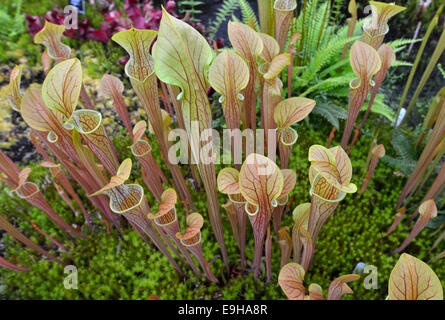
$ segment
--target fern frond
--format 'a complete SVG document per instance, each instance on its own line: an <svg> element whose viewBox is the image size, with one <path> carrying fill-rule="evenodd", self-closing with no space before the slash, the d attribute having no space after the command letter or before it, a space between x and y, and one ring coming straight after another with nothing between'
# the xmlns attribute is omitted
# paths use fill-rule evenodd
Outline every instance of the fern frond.
<svg viewBox="0 0 445 320"><path fill-rule="evenodd" d="M241 11L243 22L244 24L249 25L249 20L253 21L256 28L256 31L260 32L260 27L256 16L254 11L250 5L246 0L238 0Z"/></svg>
<svg viewBox="0 0 445 320"><path fill-rule="evenodd" d="M345 4L345 0L333 0L331 12L331 14L329 18L330 25L335 26L338 24L339 19L342 8Z"/></svg>
<svg viewBox="0 0 445 320"><path fill-rule="evenodd" d="M384 103L384 95L382 94L377 94L376 96L373 104L370 111L374 113L379 114L385 117L392 123L394 122L395 112L388 105ZM370 100L366 101L362 107L361 111L365 111L368 107L368 103L369 101Z"/></svg>
<svg viewBox="0 0 445 320"><path fill-rule="evenodd" d="M336 77L328 78L324 80L318 82L314 85L310 87L304 92L300 95L298 96L304 97L315 91L317 88L317 91L325 91L323 92L329 91L337 87L343 86L347 86L349 83L351 79L351 77L346 76L338 76L340 77Z"/></svg>
<svg viewBox="0 0 445 320"><path fill-rule="evenodd" d="M7 5L0 4L0 38L7 39L11 39L17 35L25 32L25 17L21 13L21 6L22 0L18 0L16 4L16 10L14 14L9 14Z"/></svg>
<svg viewBox="0 0 445 320"><path fill-rule="evenodd" d="M396 170L401 169L401 163L400 159L397 159L393 157L386 155L381 158L381 161L391 167Z"/></svg>
<svg viewBox="0 0 445 320"><path fill-rule="evenodd" d="M231 20L234 22L242 23L242 21L237 17L233 14L231 16Z"/></svg>
<svg viewBox="0 0 445 320"><path fill-rule="evenodd" d="M303 53L305 58L310 57L310 47L311 49L313 42L314 44L314 35L313 37L315 27L313 26L320 23L319 18L317 21L316 10L317 0L308 1L309 5L307 10L309 14L306 19L307 25L305 41L304 49Z"/></svg>
<svg viewBox="0 0 445 320"><path fill-rule="evenodd" d="M399 129L395 129L393 137L391 143L398 156L397 158L393 158L388 156L383 157L382 160L386 163L394 168L399 167L405 175L410 175L414 169L416 165L417 161L417 155L415 150L409 138L404 135Z"/></svg>
<svg viewBox="0 0 445 320"><path fill-rule="evenodd" d="M204 4L204 2L196 0L184 0L178 2L179 10L182 14L190 13L191 14L190 21L194 22L198 22L199 20L193 16L196 14L202 14L202 10L198 9L197 7L203 4Z"/></svg>
<svg viewBox="0 0 445 320"><path fill-rule="evenodd" d="M441 64L439 63L438 62L437 66L443 78L445 79L445 73L444 69L443 69Z"/></svg>
<svg viewBox="0 0 445 320"><path fill-rule="evenodd" d="M332 72L337 70L345 66L345 65L349 66L350 64L350 63L349 59L345 59L336 63L322 71L319 75L320 78L323 78L328 75ZM351 68L347 67L348 68L352 70Z"/></svg>
<svg viewBox="0 0 445 320"><path fill-rule="evenodd" d="M299 15L297 22L297 30L302 33L304 27L304 34L305 34L302 53L304 62L310 59L314 55L318 48L324 47L327 39L329 39L329 34L333 33L337 27L329 26L328 22L329 18L330 7L329 5L330 1L326 1L320 5L318 0L307 0L305 13L304 26L303 21L302 14Z"/></svg>
<svg viewBox="0 0 445 320"><path fill-rule="evenodd" d="M328 16L325 17L326 10L330 9L328 8L329 2L324 2L320 7L316 8L316 14L314 15L313 24L311 29L313 30L313 36L311 40L311 45L308 51L309 51L308 54L311 55L316 52L317 48L317 46L320 47L321 38L326 30L324 30L326 26L326 21L328 18ZM320 37L320 41L319 43L319 39Z"/></svg>
<svg viewBox="0 0 445 320"><path fill-rule="evenodd" d="M403 160L406 161L416 161L417 157L416 151L415 150L412 145L411 141L404 135L403 135L401 131L397 130L395 130L393 138L392 137L391 143L399 157Z"/></svg>
<svg viewBox="0 0 445 320"><path fill-rule="evenodd" d="M210 24L209 27L209 38L213 40L214 40L215 36L223 22L225 22L239 7L239 0L225 0L215 14L214 18Z"/></svg>
<svg viewBox="0 0 445 320"><path fill-rule="evenodd" d="M350 42L354 41L360 37L345 38L341 38L337 36L331 40L328 46L319 49L311 61L308 67L307 72L302 76L304 80L309 81L314 78L317 73L327 64L330 62L331 58L340 52L344 45Z"/></svg>
<svg viewBox="0 0 445 320"><path fill-rule="evenodd" d="M383 162L390 166L394 169L400 169L405 175L409 176L414 169L416 165L417 161L405 160L399 158L395 158L385 155L382 159Z"/></svg>
<svg viewBox="0 0 445 320"><path fill-rule="evenodd" d="M370 19L366 18L363 18L365 19L359 19L356 24L353 35L356 36L361 36L363 32L362 28L365 23ZM340 27L336 33L337 36L341 38L347 38L348 26L349 25L345 24L341 27Z"/></svg>
<svg viewBox="0 0 445 320"><path fill-rule="evenodd" d="M389 46L396 51L396 50L409 44L419 42L423 40L422 38L418 39L407 39L399 38L401 39L396 39L396 40L385 43L385 44Z"/></svg>
<svg viewBox="0 0 445 320"><path fill-rule="evenodd" d="M328 103L323 103L321 104L317 104L314 108L312 112L313 113L321 116L327 120L327 121L338 129L339 129L340 124L339 123L339 119L346 119L347 117L347 111L341 107L334 104Z"/></svg>
<svg viewBox="0 0 445 320"><path fill-rule="evenodd" d="M349 92L349 86L344 86L346 87L340 87L336 88L330 92L329 91L329 96L332 97L336 97L344 99L344 98L348 96Z"/></svg>
<svg viewBox="0 0 445 320"><path fill-rule="evenodd" d="M397 60L391 64L391 67L407 66L411 67L412 65L413 64L405 61L399 60Z"/></svg>
<svg viewBox="0 0 445 320"><path fill-rule="evenodd" d="M401 170L407 176L411 174L415 167L417 163L417 155L415 150L409 138L404 135L399 128L394 129L394 134L391 143L398 157L392 157L388 155L382 156L382 161L387 164L391 167L397 170Z"/></svg>

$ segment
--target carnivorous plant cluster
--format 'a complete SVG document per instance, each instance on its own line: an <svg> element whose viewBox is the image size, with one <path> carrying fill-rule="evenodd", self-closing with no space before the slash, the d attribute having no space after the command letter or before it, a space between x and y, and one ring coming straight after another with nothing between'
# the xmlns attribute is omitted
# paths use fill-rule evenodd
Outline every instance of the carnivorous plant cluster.
<svg viewBox="0 0 445 320"><path fill-rule="evenodd" d="M309 183L298 180L295 168L289 167L292 150L298 139L296 124L310 116L317 102L305 97L283 96L284 71L288 66L288 81L292 80L292 67L301 35L292 33L296 0L259 1L260 31L240 22L228 22L228 37L233 49L214 50L200 33L188 24L163 10L159 31L130 28L115 34L111 39L128 53L129 59L125 66L125 73L144 112L144 118L135 120L130 115L124 97L128 92L118 76L105 74L100 81L100 90L105 99L111 99L131 142L124 151L117 150L109 136L107 125L84 86L81 62L61 39L65 27L47 22L34 38L35 43L45 45L47 74L42 84L33 84L24 92L20 91L22 66L12 69L6 98L31 129L30 139L44 160L40 165L50 170L55 188L74 212L78 206L84 217L86 226L90 227L91 206L122 235L128 222L146 243L154 243L180 275L184 274L183 267L190 268L195 275L216 283L221 283L204 255L202 241L212 241L202 236L201 230L210 225L220 249L221 257L228 271L231 266L225 240L218 191L228 197L223 205L239 250L240 270L252 270L255 280L261 277L261 263L264 255L267 282L272 280L272 259L273 241L277 241L282 252L278 282L288 299L326 300L319 284L310 284L307 296L303 278L310 268L320 231L345 197L356 192L351 161L348 155L359 135L350 140L358 115L371 91L371 98L361 126L365 123L370 109L395 56L393 48L381 43L388 30L387 20L405 8L396 5L370 1L373 16L363 27L363 37L350 47L349 60L356 77L350 81L348 115L340 146L313 145L308 149ZM403 254L390 276L389 299L440 298L436 276L427 265L413 257ZM20 169L0 150L0 178L9 186L10 192L41 210L70 237L87 238L80 229L69 224L58 215L32 180L30 168ZM433 159L442 147L445 127L445 108L438 110L434 127L418 163L397 204L398 216L386 234L392 233L404 216L403 201L412 191L426 169L420 161ZM394 253L400 253L437 213L435 202L429 197L437 194L445 176L442 169L436 187L423 199L418 211L420 216L409 236ZM359 275L351 274L334 279L329 286L327 300L336 300L353 291L346 283L357 280ZM65 263L33 243L0 215L0 227L29 247L60 264ZM293 189L311 185L307 203L297 203L292 213L293 226L282 225L283 216L288 215ZM424 291L415 293L400 290L400 281L413 265L421 276L415 284ZM385 147L373 145L369 167L360 192L365 192L379 160L385 153ZM207 198L206 212L197 213L192 194L201 183ZM212 108L216 96L222 107L226 128L214 128ZM357 21L356 2L351 0L349 10L353 16L349 22L351 36ZM224 131L223 168L218 172L221 148L218 144L220 131ZM0 266L19 271L28 270L0 257ZM246 254L248 240L254 238L253 260L249 261ZM83 204L76 191L82 189L91 205ZM142 181L134 181L131 175L138 166ZM154 145L159 146L162 165L153 154ZM189 156L178 160L178 149ZM344 46L343 59L347 54L350 46ZM254 234L248 232L247 219ZM212 87L216 95L208 95Z"/></svg>

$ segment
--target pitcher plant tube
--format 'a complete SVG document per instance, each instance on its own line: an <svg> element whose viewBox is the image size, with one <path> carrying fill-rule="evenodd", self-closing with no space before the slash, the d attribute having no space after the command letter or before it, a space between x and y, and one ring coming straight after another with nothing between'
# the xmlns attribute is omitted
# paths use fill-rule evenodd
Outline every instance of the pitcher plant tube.
<svg viewBox="0 0 445 320"><path fill-rule="evenodd" d="M315 244L319 233L322 227L326 222L337 207L340 201L345 197L347 193L355 193L357 189L356 185L350 182L352 177L352 167L351 162L345 151L339 146L328 149L320 145L314 145L309 148L309 160L311 164L309 171L309 178L311 185L310 196L311 194L311 204L308 222L308 230Z"/></svg>
<svg viewBox="0 0 445 320"><path fill-rule="evenodd" d="M149 213L149 209L147 201L144 195L143 188L137 184L124 184L130 178L132 164L131 159L125 159L120 166L115 176L112 176L108 184L107 184L101 189L90 195L91 197L103 194L109 196L109 206L113 213L117 214L121 214L131 223L135 225L147 235L172 264L175 269L181 274L183 273L158 235L151 220L147 219L147 214Z"/></svg>
<svg viewBox="0 0 445 320"><path fill-rule="evenodd" d="M188 248L196 258L200 264L204 271L207 278L211 281L216 283L219 281L212 272L210 268L210 264L206 261L203 255L202 246L201 229L203 225L204 221L203 217L198 213L191 213L187 218L187 227L183 234L180 232L176 233L176 237L181 240L182 244Z"/></svg>
<svg viewBox="0 0 445 320"><path fill-rule="evenodd" d="M370 90L375 84L372 78L381 68L381 61L376 49L365 43L358 40L351 46L350 57L350 64L357 78L353 79L350 83L348 110L348 115L341 142L342 149L346 149L349 142L353 127L360 111L367 97Z"/></svg>
<svg viewBox="0 0 445 320"><path fill-rule="evenodd" d="M202 131L212 129L212 113L206 90L208 86L206 74L212 58L212 51L206 40L201 34L188 24L171 16L164 9L161 21L157 40L153 47L154 69L158 78L165 83L179 87L181 91L177 98L182 104L181 110L191 149L192 158L197 165L207 197L209 218L223 257L228 272L229 265L217 196L215 165L213 159L213 149L211 144L209 153L203 157L211 157L211 161L202 161L201 149L206 143L200 140ZM197 123L197 130L192 128L192 123Z"/></svg>
<svg viewBox="0 0 445 320"><path fill-rule="evenodd" d="M290 300L325 300L322 289L319 285L314 283L309 286L309 295L305 295L306 289L303 283L305 274L305 271L302 266L297 263L289 263L282 268L279 275L278 282L281 288L288 298ZM337 278L332 281L329 287L327 300L340 300L344 294L352 294L353 292L347 283L358 280L361 276L354 274L349 274Z"/></svg>

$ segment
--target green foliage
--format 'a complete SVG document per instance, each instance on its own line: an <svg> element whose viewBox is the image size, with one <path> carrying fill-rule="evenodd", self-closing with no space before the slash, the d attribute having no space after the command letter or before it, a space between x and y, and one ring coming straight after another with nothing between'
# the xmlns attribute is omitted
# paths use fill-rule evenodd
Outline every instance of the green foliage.
<svg viewBox="0 0 445 320"><path fill-rule="evenodd" d="M7 41L11 41L18 35L25 31L25 17L21 13L21 8L22 0L18 0L15 5L16 7L15 12L8 12L8 7L4 4L0 4L0 40Z"/></svg>
<svg viewBox="0 0 445 320"><path fill-rule="evenodd" d="M105 20L104 14L100 14L100 9L97 4L95 6L87 4L85 6L85 15L89 20L91 24L92 27L96 29L101 29L101 25ZM82 16L79 15L79 19L82 19Z"/></svg>
<svg viewBox="0 0 445 320"><path fill-rule="evenodd" d="M40 52L33 43L30 35L26 33L25 19L22 14L28 6L27 2L23 3L20 1L15 2L11 1L7 1L0 4L0 40L2 44L0 47L0 63L18 63L26 61L27 64L31 66L35 65L39 58Z"/></svg>
<svg viewBox="0 0 445 320"><path fill-rule="evenodd" d="M261 30L260 29L260 28L257 17L256 17L255 13L249 3L245 0L239 0L239 5L241 9L243 23L247 25L249 25L249 21L253 21L257 31Z"/></svg>
<svg viewBox="0 0 445 320"><path fill-rule="evenodd" d="M338 24L333 25L329 25L328 21L330 16L330 11L329 4L327 1L321 4L316 0L307 0L302 8L303 12L300 13L298 17L294 22L295 27L292 33L299 32L301 36L301 39L297 45L298 53L297 65L303 66L307 66L314 56L316 52L324 48L329 44L335 43L341 38L342 39L346 38L347 26L340 28ZM339 38L331 39L334 34Z"/></svg>
<svg viewBox="0 0 445 320"><path fill-rule="evenodd" d="M32 37L27 33L23 33L17 37L14 42L6 42L8 46L0 46L0 63L11 64L19 64L25 62L29 66L34 66L40 62L40 58L41 54L40 48L35 46L32 41Z"/></svg>
<svg viewBox="0 0 445 320"><path fill-rule="evenodd" d="M186 0L182 1L177 1L179 12L180 14L184 15L188 13L189 15L190 13L190 21L195 22L199 22L199 19L196 18L195 15L202 14L202 9L201 11L198 7L204 3L203 1L191 0Z"/></svg>
<svg viewBox="0 0 445 320"><path fill-rule="evenodd" d="M332 3L331 10L331 14L329 18L329 23L332 25L337 25L341 16L341 11L344 6L347 6L347 4L345 0L333 0Z"/></svg>
<svg viewBox="0 0 445 320"><path fill-rule="evenodd" d="M241 12L241 19L243 23L248 24L250 19L255 25L257 30L260 30L258 19L254 11L250 5L246 0L225 0L215 14L215 15L209 26L209 39L215 39L217 33L220 27L223 23L229 19L236 21L241 21L234 14L239 8Z"/></svg>
<svg viewBox="0 0 445 320"><path fill-rule="evenodd" d="M296 21L296 31L301 34L306 33L302 44L297 42L297 54L295 62L298 67L294 69L292 92L299 96L306 96L316 100L317 105L313 112L323 117L334 126L339 128L339 119L345 119L349 82L355 77L349 64L349 57L341 61L340 54L344 46L360 38L361 30L364 20L358 21L352 38L347 38L347 25L341 27L326 23L330 15L324 16L328 3L317 6L317 1L308 1L304 25L302 13ZM338 103L328 102L326 101L338 101ZM343 108L344 112L340 112L339 108ZM325 106L328 109L322 110Z"/></svg>
<svg viewBox="0 0 445 320"><path fill-rule="evenodd" d="M378 93L375 98L374 102L371 108L371 111L375 113L383 116L388 119L391 123L394 122L395 114L395 113L384 101L384 95L380 93ZM368 107L368 103L370 101L365 102L361 110L361 111L365 111Z"/></svg>
<svg viewBox="0 0 445 320"><path fill-rule="evenodd" d="M42 1L23 1L22 6L22 12L28 14L32 16L36 15L37 16L43 16L45 15L47 11L54 9L55 6L62 8L67 5L67 4L66 0L44 0ZM6 2L10 4L9 5L13 4L16 0L6 0Z"/></svg>
<svg viewBox="0 0 445 320"><path fill-rule="evenodd" d="M209 38L211 39L215 39L216 34L218 31L223 22L224 22L238 9L239 5L239 0L227 0L222 3L221 7L217 10L213 19L208 27L209 29Z"/></svg>
<svg viewBox="0 0 445 320"><path fill-rule="evenodd" d="M350 38L342 38L341 34L337 34L339 35L333 37L331 41L324 46L319 50L314 53L304 71L297 81L295 85L304 87L305 86L316 77L320 70L327 65L329 65L332 60L344 46L349 43L359 39L359 36L354 37Z"/></svg>
<svg viewBox="0 0 445 320"><path fill-rule="evenodd" d="M432 219L428 222L427 227L434 229L436 229L445 224L445 210L441 210L439 211L438 212L437 217L436 217Z"/></svg>
<svg viewBox="0 0 445 320"><path fill-rule="evenodd" d="M80 46L78 51L76 52L78 57L83 61L88 73L92 78L99 79L105 74L121 74L123 71L123 66L115 62L119 61L123 57L124 53L121 47L115 45L110 41L104 44L94 41L85 41Z"/></svg>
<svg viewBox="0 0 445 320"><path fill-rule="evenodd" d="M408 176L413 170L417 162L418 155L417 155L412 142L408 137L404 135L400 129L395 129L393 137L391 143L397 155L397 159L387 154L381 160L394 168L400 168L404 174Z"/></svg>
<svg viewBox="0 0 445 320"><path fill-rule="evenodd" d="M312 112L313 113L323 117L326 119L334 126L339 130L340 126L339 121L339 119L346 119L347 117L347 111L343 108L342 107L337 105L332 102L326 100L324 101L316 104L316 105Z"/></svg>
<svg viewBox="0 0 445 320"><path fill-rule="evenodd" d="M414 64L404 61L397 60L391 65L394 69L395 67L404 66L410 67Z"/></svg>
<svg viewBox="0 0 445 320"><path fill-rule="evenodd" d="M437 67L439 70L444 80L445 80L445 71L440 63L439 64L438 62Z"/></svg>
<svg viewBox="0 0 445 320"><path fill-rule="evenodd" d="M308 88L301 94L298 96L304 97L310 95L312 95L313 92L317 92L321 95L325 95L325 93L329 93L329 92L334 90L337 88L341 87L345 88L350 82L351 81L349 76L336 76L338 77L333 77L321 80L320 82L316 83ZM333 94L336 95L336 93Z"/></svg>

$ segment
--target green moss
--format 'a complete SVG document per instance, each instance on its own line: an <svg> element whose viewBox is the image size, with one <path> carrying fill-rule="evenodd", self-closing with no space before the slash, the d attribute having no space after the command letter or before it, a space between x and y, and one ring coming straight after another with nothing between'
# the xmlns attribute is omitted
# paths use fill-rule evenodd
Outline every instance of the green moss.
<svg viewBox="0 0 445 320"><path fill-rule="evenodd" d="M43 16L45 15L47 11L54 9L55 6L62 8L68 4L65 0L44 0L42 1L23 1L22 8L22 12L26 13L33 16L35 15L39 16ZM6 0L13 2L13 0Z"/></svg>
<svg viewBox="0 0 445 320"><path fill-rule="evenodd" d="M126 56L124 50L112 41L110 41L105 44L93 41L85 41L80 44L77 54L82 61L84 66L86 66L88 74L93 78L100 79L105 73L112 74L124 74L123 67L116 62Z"/></svg>

